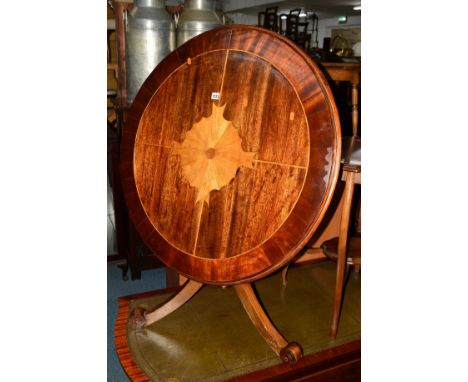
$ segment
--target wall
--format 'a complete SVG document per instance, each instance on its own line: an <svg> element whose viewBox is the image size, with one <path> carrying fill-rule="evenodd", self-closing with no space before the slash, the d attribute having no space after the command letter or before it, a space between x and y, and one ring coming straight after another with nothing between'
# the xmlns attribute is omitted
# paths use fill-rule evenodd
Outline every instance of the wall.
<svg viewBox="0 0 468 382"><path fill-rule="evenodd" d="M349 16L346 24L338 24L338 17L329 18L323 19L319 19L318 26L318 39L319 47L322 48L323 46L323 37L331 37L332 29L337 28L342 29L360 27L361 23L361 16ZM226 14L234 23L238 24L257 25L258 19L256 15L250 15L238 12L230 12ZM309 24L309 29L311 27Z"/></svg>
<svg viewBox="0 0 468 382"><path fill-rule="evenodd" d="M223 3L223 9L226 13L230 12L234 12L237 10L251 7L256 6L261 6L265 5L265 6L272 3L272 0L224 0Z"/></svg>
<svg viewBox="0 0 468 382"><path fill-rule="evenodd" d="M258 19L257 15L249 15L242 13L236 12L234 13L226 13L226 17L227 16L234 22L232 23L238 24L257 25L258 21Z"/></svg>
<svg viewBox="0 0 468 382"><path fill-rule="evenodd" d="M318 39L319 47L322 48L323 46L323 41L324 37L331 37L332 29L337 28L342 29L349 28L360 27L361 23L361 16L352 16L348 18L347 24L338 24L338 17L323 19L319 19L318 26Z"/></svg>

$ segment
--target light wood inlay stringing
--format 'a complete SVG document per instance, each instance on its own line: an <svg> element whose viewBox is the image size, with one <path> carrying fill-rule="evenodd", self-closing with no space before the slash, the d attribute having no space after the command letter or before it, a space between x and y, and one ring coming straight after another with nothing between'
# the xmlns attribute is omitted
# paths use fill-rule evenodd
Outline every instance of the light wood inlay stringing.
<svg viewBox="0 0 468 382"><path fill-rule="evenodd" d="M266 69L259 73L258 63L252 61L252 57L244 53L226 50L223 58L218 67L218 87L213 74L209 87L204 84L197 94L197 104L205 104L203 115L196 118L191 117L191 127L176 130L184 132L179 139L176 134L171 141L165 131L170 127L168 121L173 119L163 109L151 119L162 127L160 135L153 135L149 142L143 133L139 145L163 149L168 157L179 158L171 166L178 162L181 166L180 179L194 191L189 193L195 195L191 222L191 232L186 229L184 234L177 231L169 232L166 240L188 254L209 258L225 258L244 252L268 238L288 215L293 205L282 196L287 193L293 199L298 197L303 180L307 171L307 161L302 153L298 156L297 148L307 143L307 136L290 135L290 127L278 125L277 118L282 120L284 113L289 123L294 123L294 132L307 127L300 104L294 104L283 110L279 110L274 107L264 116L257 120L253 115L245 115L239 105L259 107L266 102L272 105L265 95L275 93L285 95L285 90L290 93L289 84L267 61L262 64ZM156 228L166 238L165 222L176 222L180 213L171 211L166 204L158 204L154 212L149 211L158 221ZM262 84L255 94L242 94L243 82L249 78ZM197 67L196 61L210 59L206 56L193 59L186 69L176 72L183 78ZM278 138L274 139L269 131L270 125L274 131L288 129L287 139L278 146ZM154 175L176 181L175 167L171 167L170 174L162 168ZM258 225L257 219L265 213L270 214L270 223L264 227ZM250 189L266 194L257 201L246 197ZM206 101L219 90L219 98L209 100L211 114L206 112ZM183 101L178 107L189 106L194 100L189 91L187 102ZM245 66L237 71L238 60L247 58ZM269 88L271 79L280 81L280 87ZM213 241L214 231L223 231L221 239ZM244 217L238 216L237 210L253 211ZM184 209L187 212L190 196L184 197ZM258 175L247 175L250 171L260 171ZM263 180L265 176L272 177L272 182ZM253 231L247 237L240 232ZM222 52L215 52L213 58L219 57ZM163 190L163 183L158 183L158 189ZM160 219L161 213L167 216L166 220ZM234 181L240 175L242 180ZM182 246L175 244L175 238ZM290 159L296 163L287 163Z"/></svg>
<svg viewBox="0 0 468 382"><path fill-rule="evenodd" d="M209 193L213 190L218 190L227 185L236 175L238 168L242 166L253 168L252 162L255 153L243 152L241 145L242 141L236 128L222 116L226 105L219 107L213 103L211 117L203 118L198 122L194 124L191 130L187 132L185 139L182 143L174 142L174 152L180 156L183 173L190 185L198 190L197 198L195 203L201 201L209 203Z"/></svg>

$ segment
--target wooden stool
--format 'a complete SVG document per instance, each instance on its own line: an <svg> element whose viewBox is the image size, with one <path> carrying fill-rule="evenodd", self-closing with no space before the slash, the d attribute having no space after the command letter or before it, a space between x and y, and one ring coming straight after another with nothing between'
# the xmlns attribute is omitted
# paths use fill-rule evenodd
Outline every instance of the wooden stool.
<svg viewBox="0 0 468 382"><path fill-rule="evenodd" d="M361 259L360 250L360 238L350 238L349 231L350 216L351 212L355 184L360 184L361 159L360 158L360 139L356 137L352 137L349 141L343 144L346 155L344 160L342 180L346 182L343 196L344 202L340 224L339 236L323 243L322 248L326 256L337 261L337 271L331 330L331 337L336 338L343 297L346 264L353 266L360 270Z"/></svg>

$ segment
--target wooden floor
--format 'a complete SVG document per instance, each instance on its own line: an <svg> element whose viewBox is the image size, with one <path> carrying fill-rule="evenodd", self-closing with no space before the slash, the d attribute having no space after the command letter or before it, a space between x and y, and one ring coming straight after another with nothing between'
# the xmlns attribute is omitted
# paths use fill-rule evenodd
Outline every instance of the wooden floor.
<svg viewBox="0 0 468 382"><path fill-rule="evenodd" d="M204 381L283 381L287 380L316 381L360 381L360 275L352 273L348 282L338 336L334 342L329 336L334 280L336 265L330 262L292 267L288 275L288 284L286 288L282 287L280 274L276 274L256 283L257 292L271 319L288 340L300 342L304 350L304 357L294 366L283 364L258 334L249 320L232 288L205 287L191 300L175 312L143 330L131 330L127 325L129 311L137 306L151 308L163 302L171 293L167 290L126 297L119 299L119 313L115 328L116 349L123 367L132 381Z"/></svg>

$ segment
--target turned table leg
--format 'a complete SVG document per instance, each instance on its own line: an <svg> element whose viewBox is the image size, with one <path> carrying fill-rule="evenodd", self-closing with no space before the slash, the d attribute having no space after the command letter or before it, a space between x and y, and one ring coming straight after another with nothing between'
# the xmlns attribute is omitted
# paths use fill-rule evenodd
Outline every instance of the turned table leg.
<svg viewBox="0 0 468 382"><path fill-rule="evenodd" d="M353 136L358 136L358 121L359 115L358 94L358 84L352 82L351 93L352 117L352 126Z"/></svg>
<svg viewBox="0 0 468 382"><path fill-rule="evenodd" d="M331 330L331 337L336 338L337 334L339 319L341 308L346 265L346 261L348 245L350 215L354 190L354 184L355 172L349 172L347 176L344 193L344 201L341 221L340 224L340 229L338 245L338 251L336 281Z"/></svg>
<svg viewBox="0 0 468 382"><path fill-rule="evenodd" d="M129 318L129 322L132 328L139 329L147 326L161 319L174 311L187 302L204 284L191 280L190 280L182 287L183 288L167 301L157 308L150 312L146 312L145 308L138 307L133 310Z"/></svg>
<svg viewBox="0 0 468 382"><path fill-rule="evenodd" d="M278 330L273 324L268 317L260 304L250 283L236 285L235 287L234 287L239 298L250 319L256 328L268 344L283 361L289 363L295 363L298 359L302 357L302 350L299 344L292 342L288 343Z"/></svg>

